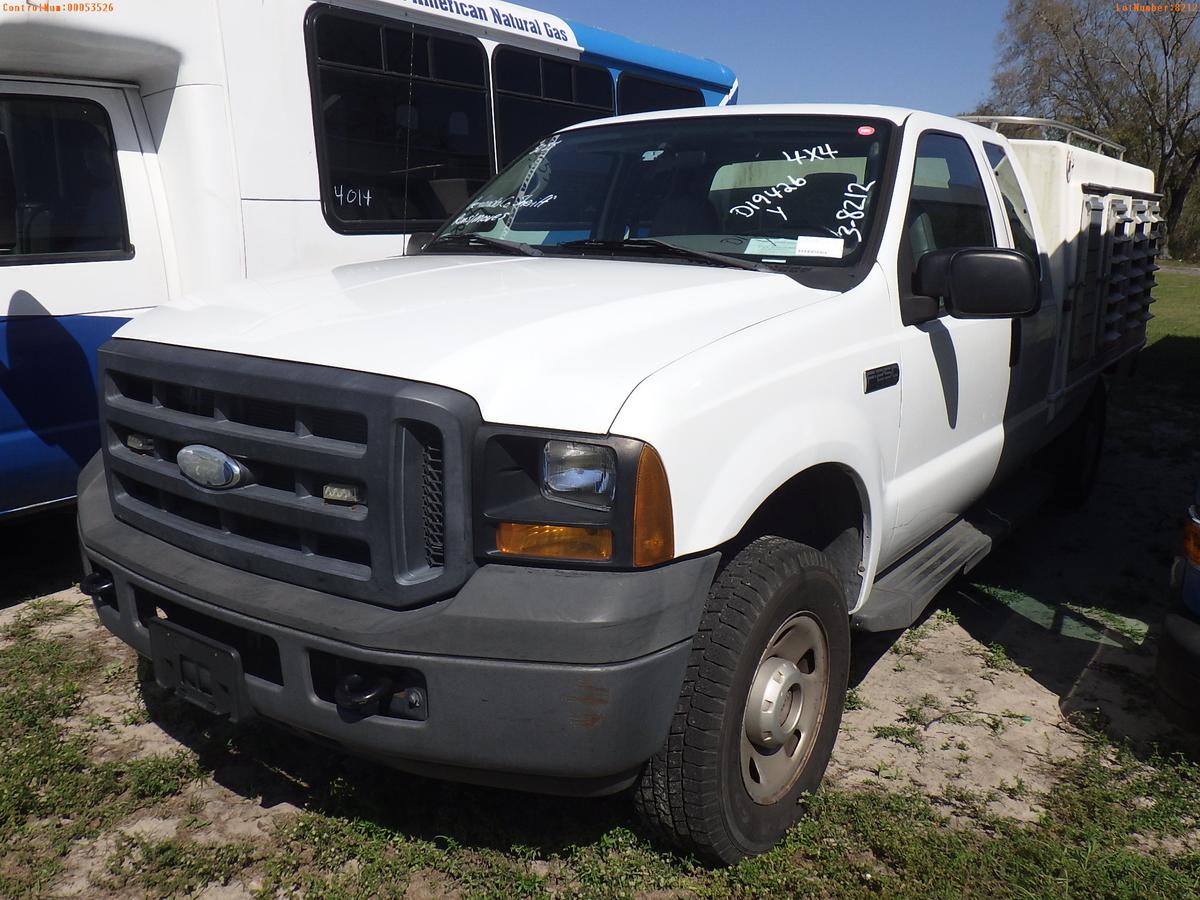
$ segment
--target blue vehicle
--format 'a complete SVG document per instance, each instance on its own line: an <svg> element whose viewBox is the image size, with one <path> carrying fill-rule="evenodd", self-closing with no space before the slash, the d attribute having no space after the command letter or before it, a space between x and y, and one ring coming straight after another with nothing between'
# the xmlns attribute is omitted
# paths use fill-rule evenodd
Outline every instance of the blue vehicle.
<svg viewBox="0 0 1200 900"><path fill-rule="evenodd" d="M0 519L74 501L78 472L99 446L95 352L124 322L144 311L229 282L278 274L306 266L350 263L404 252L409 235L434 230L488 179L541 137L571 123L622 113L736 102L737 82L729 68L499 0L484 5L452 0L378 0L349 7L303 0L195 0L186 4L123 0L109 14L85 16L9 10L0 18Z"/></svg>
<svg viewBox="0 0 1200 900"><path fill-rule="evenodd" d="M1188 724L1200 724L1200 486L1198 484L1194 504L1188 509L1184 525L1181 547L1172 567L1170 587L1171 595L1170 607L1164 618L1157 662L1157 679L1161 697L1168 711L1179 715Z"/></svg>

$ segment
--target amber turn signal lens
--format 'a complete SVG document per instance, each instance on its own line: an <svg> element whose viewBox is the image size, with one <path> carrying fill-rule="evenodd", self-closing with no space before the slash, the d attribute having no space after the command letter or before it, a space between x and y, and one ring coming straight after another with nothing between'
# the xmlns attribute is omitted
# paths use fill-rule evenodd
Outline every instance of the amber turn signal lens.
<svg viewBox="0 0 1200 900"><path fill-rule="evenodd" d="M1197 514L1200 510L1193 509L1185 525L1184 532L1184 557L1193 565L1200 566L1200 522L1197 518Z"/></svg>
<svg viewBox="0 0 1200 900"><path fill-rule="evenodd" d="M672 506L667 476L660 457L656 450L648 444L643 447L639 461L634 506L633 537L633 564L638 567L652 566L670 559L674 556Z"/></svg>
<svg viewBox="0 0 1200 900"><path fill-rule="evenodd" d="M497 529L496 548L501 553L531 557L593 561L606 561L612 558L612 533L610 529L510 523L501 523Z"/></svg>

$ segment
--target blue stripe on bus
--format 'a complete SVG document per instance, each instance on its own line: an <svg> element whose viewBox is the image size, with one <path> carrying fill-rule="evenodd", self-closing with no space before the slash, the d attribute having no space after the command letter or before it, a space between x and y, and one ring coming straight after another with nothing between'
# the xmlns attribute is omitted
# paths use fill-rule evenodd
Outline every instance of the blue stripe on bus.
<svg viewBox="0 0 1200 900"><path fill-rule="evenodd" d="M79 471L100 446L97 419L96 350L129 318L79 315L58 317L47 315L0 318L0 515L33 505L74 496Z"/></svg>
<svg viewBox="0 0 1200 900"><path fill-rule="evenodd" d="M704 82L716 88L722 88L722 97L735 83L734 73L727 67L717 62L646 44L600 29L568 20L578 42L583 47L583 59L609 65L618 69L641 68L660 72L678 79Z"/></svg>

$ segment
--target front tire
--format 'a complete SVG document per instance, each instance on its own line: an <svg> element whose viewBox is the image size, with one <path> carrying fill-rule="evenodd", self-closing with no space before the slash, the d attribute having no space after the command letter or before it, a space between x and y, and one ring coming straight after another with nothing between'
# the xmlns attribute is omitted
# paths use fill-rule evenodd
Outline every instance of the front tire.
<svg viewBox="0 0 1200 900"><path fill-rule="evenodd" d="M849 668L850 642L847 606L840 580L828 558L810 547L778 537L762 537L751 543L732 559L713 584L694 643L681 695L666 744L646 765L634 794L636 810L652 831L678 848L726 865L771 848L804 812L803 797L818 787L832 752L842 715Z"/></svg>

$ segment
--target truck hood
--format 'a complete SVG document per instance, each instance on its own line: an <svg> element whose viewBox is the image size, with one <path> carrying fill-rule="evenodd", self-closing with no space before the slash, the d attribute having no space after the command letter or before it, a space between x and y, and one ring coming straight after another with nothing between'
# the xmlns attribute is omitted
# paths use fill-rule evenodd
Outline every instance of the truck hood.
<svg viewBox="0 0 1200 900"><path fill-rule="evenodd" d="M784 275L714 267L602 259L430 255L389 259L236 284L192 296L137 317L117 333L118 337L321 365L411 379L458 389L475 398L486 422L605 433L627 397L642 380L672 362L731 333L833 294L802 286Z"/></svg>

